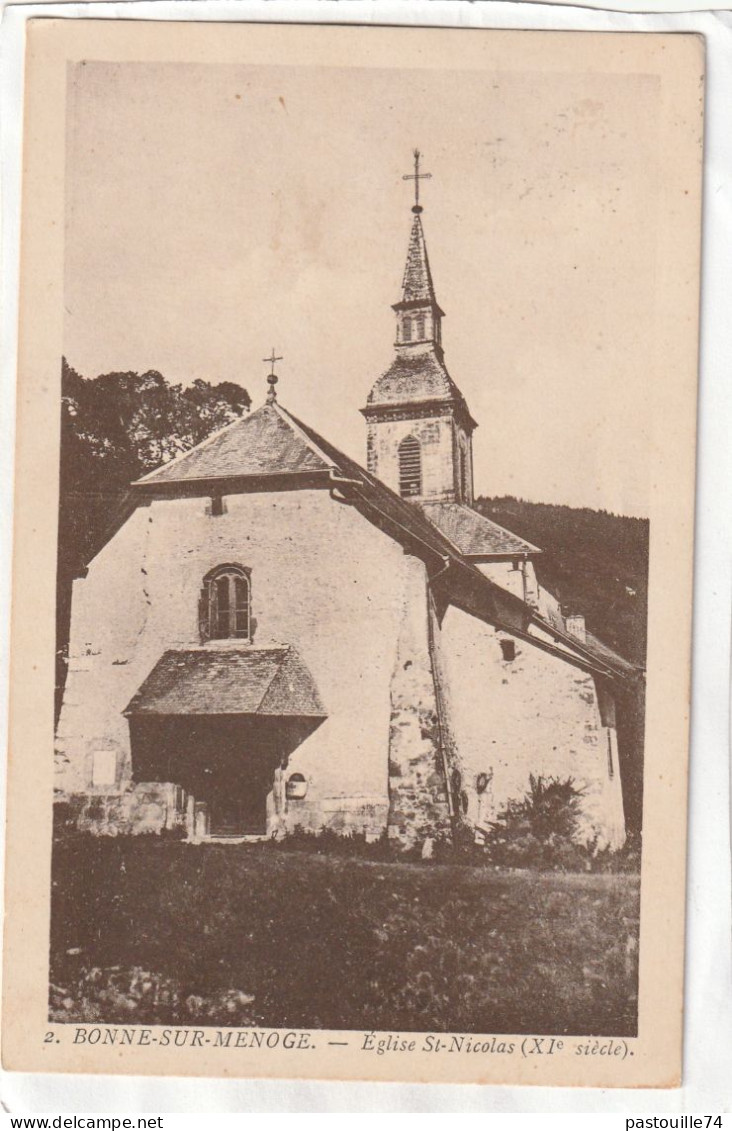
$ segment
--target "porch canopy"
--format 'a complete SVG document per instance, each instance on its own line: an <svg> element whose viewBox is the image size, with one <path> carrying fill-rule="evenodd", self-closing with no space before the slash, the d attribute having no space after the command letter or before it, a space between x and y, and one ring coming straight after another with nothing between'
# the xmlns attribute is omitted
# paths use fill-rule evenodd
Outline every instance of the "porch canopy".
<svg viewBox="0 0 732 1131"><path fill-rule="evenodd" d="M272 648L203 648L165 651L124 711L130 727L133 780L174 782L210 809L212 831L219 835L263 833L266 827L267 797L272 789L275 768L287 766L289 755L328 718L312 675L292 646Z"/></svg>
<svg viewBox="0 0 732 1131"><path fill-rule="evenodd" d="M327 717L313 677L292 646L265 649L237 648L171 650L164 653L123 712L127 717L197 715L258 716L288 718L307 718L323 720Z"/></svg>

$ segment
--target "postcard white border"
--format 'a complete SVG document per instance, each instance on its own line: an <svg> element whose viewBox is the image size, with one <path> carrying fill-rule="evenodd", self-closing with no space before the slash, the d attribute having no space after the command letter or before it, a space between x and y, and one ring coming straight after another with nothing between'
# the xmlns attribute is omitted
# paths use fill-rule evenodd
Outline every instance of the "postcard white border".
<svg viewBox="0 0 732 1131"><path fill-rule="evenodd" d="M356 23L366 22L548 29L698 32L706 37L708 70L707 87L701 364L695 589L684 1086L677 1091L443 1086L430 1087L427 1109L423 1085L224 1080L81 1077L4 1074L1 1099L11 1111L298 1111L617 1111L689 1111L723 1109L728 1097L726 1053L732 1039L732 1009L730 1003L729 677L731 520L730 515L732 410L730 296L732 286L732 17L723 12L635 15L530 4L493 3L489 6L426 0L343 4L324 0L218 2L213 0L153 3L6 6L3 31L3 314L1 467L3 487L1 518L3 631L7 632L9 597L10 466L12 447L16 303L19 162L23 32L26 19L42 15L101 18L247 20Z"/></svg>

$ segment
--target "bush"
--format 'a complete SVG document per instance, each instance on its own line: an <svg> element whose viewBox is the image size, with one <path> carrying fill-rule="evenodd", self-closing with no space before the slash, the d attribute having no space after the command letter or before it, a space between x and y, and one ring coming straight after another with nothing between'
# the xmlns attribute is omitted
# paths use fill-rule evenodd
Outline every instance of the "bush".
<svg viewBox="0 0 732 1131"><path fill-rule="evenodd" d="M631 837L621 849L599 848L597 837L582 842L579 837L582 790L576 787L572 778L562 779L530 775L529 790L523 799L509 801L491 824L485 843L485 851L490 863L513 867L570 872L637 872L641 861L639 839Z"/></svg>
<svg viewBox="0 0 732 1131"><path fill-rule="evenodd" d="M530 775L528 791L522 800L509 800L492 823L486 838L486 852L492 863L516 867L534 867L557 870L587 870L589 853L577 840L582 790L577 788L571 778L561 779Z"/></svg>

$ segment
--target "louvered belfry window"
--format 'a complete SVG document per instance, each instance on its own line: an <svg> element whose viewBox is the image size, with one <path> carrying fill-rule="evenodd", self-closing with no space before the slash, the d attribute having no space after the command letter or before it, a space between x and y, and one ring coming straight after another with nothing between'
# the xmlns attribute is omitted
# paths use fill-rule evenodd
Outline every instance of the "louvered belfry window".
<svg viewBox="0 0 732 1131"><path fill-rule="evenodd" d="M419 496L422 492L421 448L418 440L411 435L401 442L398 449L399 467L399 489L402 497Z"/></svg>
<svg viewBox="0 0 732 1131"><path fill-rule="evenodd" d="M250 608L251 588L249 571L239 566L221 566L207 575L202 596L202 637L209 639L222 639L233 638L250 639Z"/></svg>

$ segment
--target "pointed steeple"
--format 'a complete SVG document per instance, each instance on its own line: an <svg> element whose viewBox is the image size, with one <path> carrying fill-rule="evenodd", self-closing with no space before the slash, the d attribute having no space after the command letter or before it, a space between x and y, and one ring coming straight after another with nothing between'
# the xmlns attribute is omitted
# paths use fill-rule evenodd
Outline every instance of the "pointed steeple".
<svg viewBox="0 0 732 1131"><path fill-rule="evenodd" d="M441 335L441 323L444 313L437 303L421 217L422 206L415 206L402 285L402 298L391 307L397 315L397 330L395 346L398 354L419 352L414 348L427 345L442 360Z"/></svg>
<svg viewBox="0 0 732 1131"><path fill-rule="evenodd" d="M429 499L472 501L472 461L470 437L475 425L464 398L446 370L441 340L441 322L444 314L436 299L421 216L423 210L419 202L419 182L431 175L419 171L419 151L415 151L415 172L404 177L415 182L415 201L400 300L392 305L397 317L394 361L373 385L363 412L369 424L368 467L392 487L417 501Z"/></svg>
<svg viewBox="0 0 732 1131"><path fill-rule="evenodd" d="M422 223L419 214L415 214L412 226L402 287L402 303L420 302L426 302L436 305L436 301Z"/></svg>

